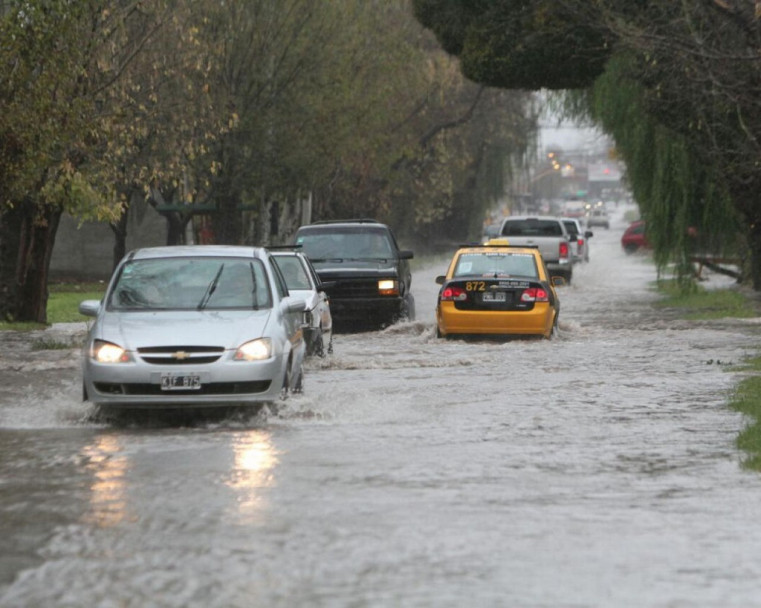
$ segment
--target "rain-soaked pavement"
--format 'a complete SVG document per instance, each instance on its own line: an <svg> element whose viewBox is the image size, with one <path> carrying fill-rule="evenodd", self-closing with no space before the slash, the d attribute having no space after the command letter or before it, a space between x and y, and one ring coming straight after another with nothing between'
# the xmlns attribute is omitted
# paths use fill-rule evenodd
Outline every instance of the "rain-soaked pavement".
<svg viewBox="0 0 761 608"><path fill-rule="evenodd" d="M731 366L756 351L759 321L686 322L652 307L655 271L646 257L623 255L618 240L625 224L619 219L609 231L598 229L591 242L591 261L578 269L573 285L563 288L560 338L552 341L470 342L436 340L433 328L434 276L444 272L445 263L418 270L414 279L419 321L375 333L336 336L334 355L309 365L305 394L291 398L278 414L165 427L147 423L113 424L95 420L81 400L77 350L29 350L30 341L77 341L84 325L57 327L32 336L3 335L0 356L0 606L9 607L493 606L566 607L596 606L735 607L761 606L761 476L743 469L733 441L745 421L725 405L738 376Z"/></svg>

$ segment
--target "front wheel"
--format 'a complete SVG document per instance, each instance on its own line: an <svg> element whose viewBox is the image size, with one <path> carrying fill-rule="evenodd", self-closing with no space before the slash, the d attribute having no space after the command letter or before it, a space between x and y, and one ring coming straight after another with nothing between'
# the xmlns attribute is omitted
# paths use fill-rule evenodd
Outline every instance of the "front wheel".
<svg viewBox="0 0 761 608"><path fill-rule="evenodd" d="M306 345L306 354L309 356L313 356L324 357L325 353L324 350L322 326L309 333L310 335Z"/></svg>
<svg viewBox="0 0 761 608"><path fill-rule="evenodd" d="M400 314L400 320L407 321L415 321L415 301L414 297L411 293L407 293L404 297L402 306Z"/></svg>

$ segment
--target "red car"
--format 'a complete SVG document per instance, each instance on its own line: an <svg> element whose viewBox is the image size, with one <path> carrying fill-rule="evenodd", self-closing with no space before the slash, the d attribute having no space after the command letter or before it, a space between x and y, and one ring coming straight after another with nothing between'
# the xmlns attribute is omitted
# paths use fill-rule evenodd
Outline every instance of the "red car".
<svg viewBox="0 0 761 608"><path fill-rule="evenodd" d="M621 239L621 243L624 250L628 255L635 252L642 248L650 248L650 244L647 239L645 233L645 220L639 220L630 224L628 228L625 231Z"/></svg>

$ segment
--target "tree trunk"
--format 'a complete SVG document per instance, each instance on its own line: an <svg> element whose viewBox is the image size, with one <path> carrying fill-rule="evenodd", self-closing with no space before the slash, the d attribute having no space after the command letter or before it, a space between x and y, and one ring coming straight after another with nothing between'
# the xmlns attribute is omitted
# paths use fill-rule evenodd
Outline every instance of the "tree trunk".
<svg viewBox="0 0 761 608"><path fill-rule="evenodd" d="M761 222L751 222L748 232L748 237L750 252L750 269L753 289L756 291L761 291Z"/></svg>
<svg viewBox="0 0 761 608"><path fill-rule="evenodd" d="M122 213L117 222L109 224L115 236L113 252L113 269L116 269L117 265L126 254L126 247L128 220L129 206L124 204L122 206Z"/></svg>
<svg viewBox="0 0 761 608"><path fill-rule="evenodd" d="M218 211L212 218L216 243L228 245L240 245L242 232L241 217L241 212L238 206L238 198L233 196L223 196L218 197Z"/></svg>
<svg viewBox="0 0 761 608"><path fill-rule="evenodd" d="M27 321L47 323L48 281L50 262L62 211L60 207L45 206L39 207L30 201L26 202L11 210L7 210L0 218L0 252L2 259L0 266L0 278L2 282L0 293L0 316L4 319L12 321Z"/></svg>
<svg viewBox="0 0 761 608"><path fill-rule="evenodd" d="M166 244L170 246L186 244L185 231L187 225L192 216L191 214L185 214L172 211L160 212L167 222L167 239Z"/></svg>

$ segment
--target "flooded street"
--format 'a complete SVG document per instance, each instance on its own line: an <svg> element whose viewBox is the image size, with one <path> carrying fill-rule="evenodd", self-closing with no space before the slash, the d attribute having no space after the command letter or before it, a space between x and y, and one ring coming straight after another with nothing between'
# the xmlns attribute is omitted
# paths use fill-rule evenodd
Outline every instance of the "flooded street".
<svg viewBox="0 0 761 608"><path fill-rule="evenodd" d="M335 336L333 356L309 363L304 394L290 398L277 413L170 427L136 423L117 425L95 420L82 401L78 350L29 350L29 340L77 341L85 325L62 326L32 335L1 335L0 378L5 386L0 400L0 606L199 607L304 606L738 607L761 606L758 590L761 577L761 476L741 469L742 454L733 445L744 419L725 405L738 376L731 367L757 351L760 326L756 319L689 323L652 306L655 269L645 256L626 256L618 243L625 224L619 216L610 229L595 229L589 263L576 268L573 284L561 289L560 337L551 341L524 340L505 342L437 340L434 333L435 275L444 273L447 261L417 270L413 282L419 320L380 332ZM713 274L708 285L726 280Z"/></svg>

